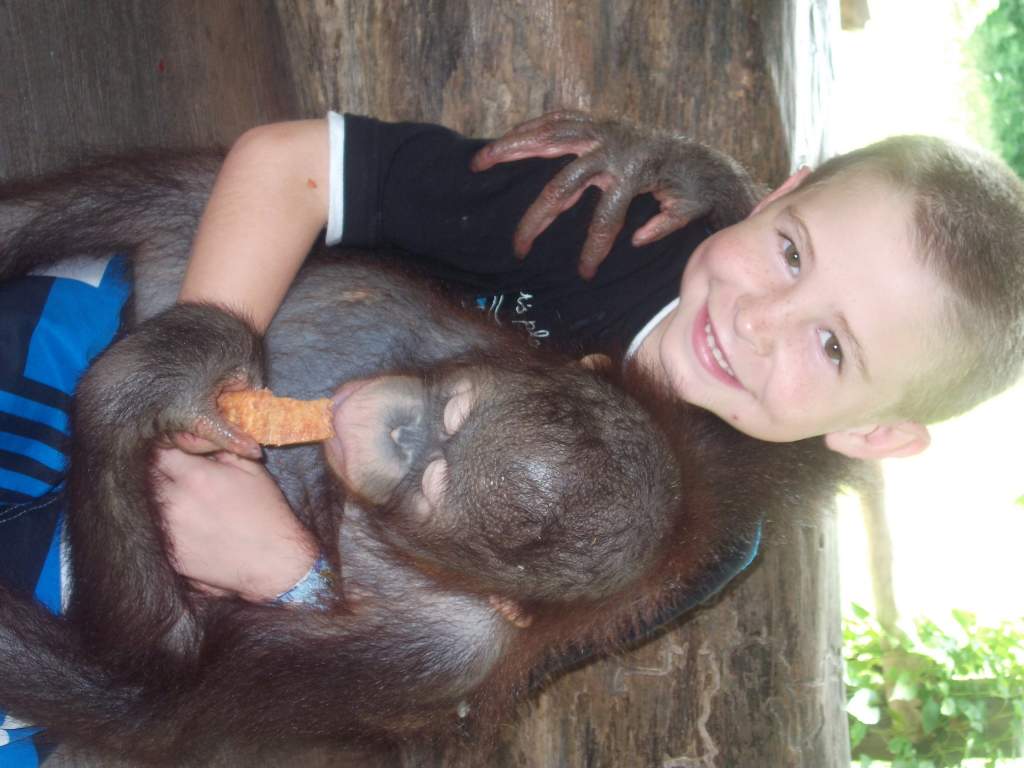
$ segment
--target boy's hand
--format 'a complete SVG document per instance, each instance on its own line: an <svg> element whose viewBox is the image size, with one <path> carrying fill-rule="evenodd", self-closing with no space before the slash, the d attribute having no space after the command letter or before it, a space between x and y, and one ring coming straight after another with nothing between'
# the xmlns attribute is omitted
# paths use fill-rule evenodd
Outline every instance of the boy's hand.
<svg viewBox="0 0 1024 768"><path fill-rule="evenodd" d="M175 569L193 582L198 589L214 594L237 594L250 601L268 601L289 589L305 575L315 559L316 546L311 535L295 517L276 484L261 464L226 452L200 456L165 447L157 452L156 473L165 526L172 548Z"/></svg>
<svg viewBox="0 0 1024 768"><path fill-rule="evenodd" d="M589 280L607 255L622 228L629 205L636 196L650 191L658 200L662 210L636 231L631 239L634 247L651 243L707 213L716 230L747 217L759 197L749 175L731 157L681 136L644 130L619 122L597 120L581 112L564 111L551 113L522 124L480 150L472 160L472 170L483 171L497 164L532 157L555 157L573 153L580 156L558 173L526 212L515 233L514 248L519 257L525 256L537 236L559 215L573 206L588 186L596 186L602 190L580 259L579 273Z"/></svg>

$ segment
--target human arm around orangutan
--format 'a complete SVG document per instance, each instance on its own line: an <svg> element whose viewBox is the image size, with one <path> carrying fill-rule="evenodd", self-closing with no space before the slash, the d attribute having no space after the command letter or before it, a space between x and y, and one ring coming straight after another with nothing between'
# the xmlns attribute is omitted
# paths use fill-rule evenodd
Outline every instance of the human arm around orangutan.
<svg viewBox="0 0 1024 768"><path fill-rule="evenodd" d="M649 243L683 226L710 206L687 200L749 187L749 181L728 158L684 139L645 135L626 126L558 113L518 127L494 144L468 139L437 125L384 123L359 116L265 126L251 130L231 149L202 222L182 292L183 300L209 299L244 309L261 329L267 326L318 231L329 222L328 241L355 247L397 249L436 277L503 299L533 294L535 284L570 285L577 280L575 254L583 253L578 269L592 278L605 254L614 253L605 275L605 295L592 280L585 288L596 296L588 303L605 311L612 293L631 315L610 331L611 339L626 340L674 294L682 263L670 247L650 269L632 274L638 257L631 252L638 239ZM299 546L309 559L309 546L292 535L294 517L281 501L275 515L261 509L246 538L275 546L278 556L250 559L251 567L222 575L192 572L192 564L223 563L223 547L235 525L248 514L239 499L258 495L259 474L210 464L204 472L231 475L240 488L218 504L222 530L203 512L210 500L186 494L184 485L167 492L179 504L174 524L193 541L194 560L179 559L179 569L196 581L221 589L237 578L239 592L255 598L251 584L284 585L293 570L275 571L275 564L302 562ZM632 240L617 237L633 196L651 190L661 202L631 213ZM578 322L573 337L549 342L578 353L606 351L599 336L586 345ZM711 205L723 218L743 216L748 199L740 194L727 211L722 204ZM596 177L605 193L600 199L577 207L577 200ZM537 159L493 167L514 158L581 153L580 159ZM524 230L533 249L526 263L520 262ZM617 281L617 268L638 283L639 289ZM700 171L698 180L685 187L687 167ZM652 285L665 289L663 296L649 292ZM261 596L269 599L279 592L267 589ZM237 563L246 563L239 544ZM512 315L512 322L534 323Z"/></svg>
<svg viewBox="0 0 1024 768"><path fill-rule="evenodd" d="M219 173L193 244L188 269L179 294L179 301L206 301L229 306L248 317L258 331L265 331L293 279L326 222L329 190L328 129L324 119L269 124L249 130L232 146Z"/></svg>
<svg viewBox="0 0 1024 768"><path fill-rule="evenodd" d="M326 222L329 190L328 161L328 126L324 119L264 125L247 131L232 147L219 173L196 236L179 299L184 302L214 302L237 309L251 319L257 330L265 331L303 261ZM286 592L309 572L317 553L310 534L300 525L267 471L258 463L213 452L208 459L169 448L159 454L157 465L165 518L177 569L205 592L235 592L251 600L269 599ZM216 445L181 434L175 444L192 453L214 451Z"/></svg>
<svg viewBox="0 0 1024 768"><path fill-rule="evenodd" d="M198 230L179 300L210 301L239 309L265 330L318 233L328 225L327 240L362 247L401 247L423 260L442 255L450 262L435 269L456 277L478 270L484 289L505 279L502 273L523 271L511 250L511 234L518 217L550 177L552 161L510 165L490 174L472 174L468 160L482 145L438 126L385 124L371 119L331 115L328 119L261 126L248 131L232 147L217 178ZM310 542L296 533L294 516L278 494L263 494L270 477L255 464L244 471L231 464L191 459L167 451L161 456L162 488L178 570L202 589L235 591L253 599L271 599L299 579L295 564L312 563ZM213 444L180 435L176 444L190 452L212 451ZM463 211L471 226L448 227L453 211ZM540 248L530 266L533 272L541 272L543 252ZM233 535L243 520L247 528L244 536Z"/></svg>
<svg viewBox="0 0 1024 768"><path fill-rule="evenodd" d="M581 254L580 271L592 277L608 252L627 260L634 245L653 242L707 213L714 230L742 218L755 203L755 190L744 170L726 155L680 136L646 131L613 121L598 121L580 113L559 112L525 123L492 143L464 137L438 125L384 122L352 115L261 126L246 132L230 150L201 223L181 293L181 300L209 300L243 310L259 331L265 329L319 232L328 225L327 243L366 249L388 249L423 265L432 276L485 289L536 283ZM632 199L649 191L658 201L649 220L643 211L630 219L631 238L617 238ZM589 205L575 205L589 185L603 190ZM532 256L527 264L518 261L528 248Z"/></svg>

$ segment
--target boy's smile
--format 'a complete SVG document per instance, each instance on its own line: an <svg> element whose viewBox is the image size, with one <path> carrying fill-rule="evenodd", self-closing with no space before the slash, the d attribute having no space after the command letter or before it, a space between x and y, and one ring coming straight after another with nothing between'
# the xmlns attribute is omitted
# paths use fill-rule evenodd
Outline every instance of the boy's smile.
<svg viewBox="0 0 1024 768"><path fill-rule="evenodd" d="M883 182L864 175L844 177L810 189L793 191L805 177L799 173L762 202L747 220L712 235L693 253L682 279L679 305L660 322L641 346L638 358L644 367L663 377L685 400L711 410L746 433L766 440L783 441L852 430L863 437L880 424L880 415L900 401L914 375L933 369L946 290L914 254L911 200Z"/></svg>
<svg viewBox="0 0 1024 768"><path fill-rule="evenodd" d="M692 342L695 353L697 359L712 376L720 380L726 385L738 388L742 387L723 350L710 319L709 312L706 305L698 313L692 327L693 338Z"/></svg>

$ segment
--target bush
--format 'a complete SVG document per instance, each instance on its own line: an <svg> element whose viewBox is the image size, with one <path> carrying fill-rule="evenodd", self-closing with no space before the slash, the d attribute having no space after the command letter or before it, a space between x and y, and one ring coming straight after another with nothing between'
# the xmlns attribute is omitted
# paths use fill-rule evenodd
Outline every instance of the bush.
<svg viewBox="0 0 1024 768"><path fill-rule="evenodd" d="M1018 174L1024 177L1024 0L1001 0L997 8L976 29L967 42L968 57L978 74L981 88L988 102L989 120L993 147Z"/></svg>
<svg viewBox="0 0 1024 768"><path fill-rule="evenodd" d="M1020 756L1024 729L1024 619L1005 622L996 627L978 627L973 614L954 610L957 629L948 633L929 620L916 621L914 632L885 631L865 609L854 605L853 616L844 621L844 649L852 755L867 766L872 759L892 761L894 768L947 768L969 758L985 758L993 766L996 759Z"/></svg>

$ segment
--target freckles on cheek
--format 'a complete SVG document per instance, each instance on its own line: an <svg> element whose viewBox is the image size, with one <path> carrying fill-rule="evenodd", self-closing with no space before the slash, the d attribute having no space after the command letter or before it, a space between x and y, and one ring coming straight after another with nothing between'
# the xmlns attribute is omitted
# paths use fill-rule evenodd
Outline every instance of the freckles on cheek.
<svg viewBox="0 0 1024 768"><path fill-rule="evenodd" d="M819 399L817 389L814 382L802 377L798 380L788 382L785 386L777 388L769 397L764 400L765 411L771 423L787 425L796 421L801 421L803 417L813 410Z"/></svg>
<svg viewBox="0 0 1024 768"><path fill-rule="evenodd" d="M794 378L782 392L782 396L785 402L791 405L804 406L810 403L814 398L815 393L821 382L816 382L814 374L806 374ZM816 375L821 376L820 372Z"/></svg>

